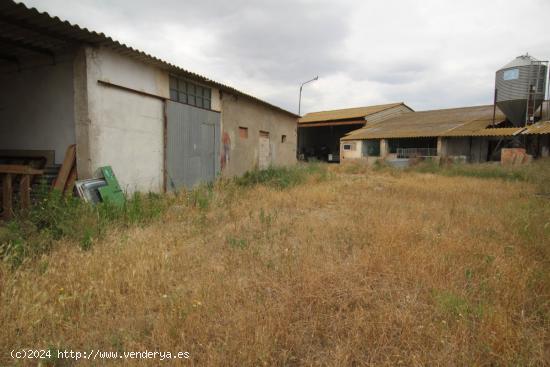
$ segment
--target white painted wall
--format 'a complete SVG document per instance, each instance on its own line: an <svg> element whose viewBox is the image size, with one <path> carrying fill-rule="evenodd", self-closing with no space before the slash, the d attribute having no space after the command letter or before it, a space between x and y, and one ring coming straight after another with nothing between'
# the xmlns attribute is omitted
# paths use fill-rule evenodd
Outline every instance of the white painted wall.
<svg viewBox="0 0 550 367"><path fill-rule="evenodd" d="M149 191L158 192L162 191L163 185L164 104L162 100L111 87L98 84L100 80L152 94L165 97L169 95L168 73L147 64L104 48L87 50L87 74L89 129L89 138L91 169L95 172L100 166L111 165L123 189L129 192L140 191L145 192Z"/></svg>
<svg viewBox="0 0 550 367"><path fill-rule="evenodd" d="M81 139L88 139L90 169L97 177L99 168L106 165L111 165L123 189L130 193L136 191L146 192L148 191L159 192L163 190L164 164L164 103L162 99L143 95L97 82L101 81L164 98L169 98L169 72L131 57L125 56L106 48L87 48L85 52L86 58L87 96L87 112L88 119L86 129L82 129ZM219 90L212 87L212 110L221 111L221 104Z"/></svg>
<svg viewBox="0 0 550 367"><path fill-rule="evenodd" d="M75 142L75 135L73 95L73 65L72 56L59 57L56 64L37 67L19 72L0 73L0 149L29 150L55 150L55 163L62 163L67 147Z"/></svg>
<svg viewBox="0 0 550 367"><path fill-rule="evenodd" d="M357 159L362 158L362 140L343 140L340 144L340 160L343 161L347 159ZM351 146L351 150L346 150L344 149L344 145L349 145Z"/></svg>
<svg viewBox="0 0 550 367"><path fill-rule="evenodd" d="M168 72L133 58L118 53L106 48L93 49L95 50L90 55L91 59L87 65L96 66L95 77L101 80L137 90L169 99L169 76Z"/></svg>
<svg viewBox="0 0 550 367"><path fill-rule="evenodd" d="M364 156L363 151L365 140L342 140L340 148L340 164L344 164L347 162L354 162L371 165L380 160L383 159L381 156ZM355 150L344 150L343 148L344 144L355 144Z"/></svg>
<svg viewBox="0 0 550 367"><path fill-rule="evenodd" d="M206 86L207 87L212 89L211 100L211 109L215 111L221 112L222 106L219 89Z"/></svg>

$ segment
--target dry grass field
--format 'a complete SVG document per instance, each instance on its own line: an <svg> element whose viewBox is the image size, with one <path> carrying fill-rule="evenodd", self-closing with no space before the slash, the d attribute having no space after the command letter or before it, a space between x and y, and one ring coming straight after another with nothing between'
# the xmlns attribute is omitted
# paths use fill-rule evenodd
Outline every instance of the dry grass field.
<svg viewBox="0 0 550 367"><path fill-rule="evenodd" d="M420 366L424 365L513 366L550 365L550 197L543 184L498 178L465 177L459 174L408 172L330 166L308 176L304 182L284 189L261 184L244 186L231 182L218 182L212 189L171 198L170 204L159 218L142 225L113 226L102 237L88 239L91 244L86 251L63 236L50 251L13 269L6 261L0 265L0 365L15 364L8 351L22 347L81 350L130 351L189 351L190 359L181 361L140 360L143 365L257 366L292 365L352 366L357 365ZM79 365L104 365L107 361L80 361ZM548 176L548 162L535 168ZM68 361L52 359L49 365L66 365ZM109 363L134 364L136 360L119 360ZM25 360L19 365L37 365L36 361Z"/></svg>

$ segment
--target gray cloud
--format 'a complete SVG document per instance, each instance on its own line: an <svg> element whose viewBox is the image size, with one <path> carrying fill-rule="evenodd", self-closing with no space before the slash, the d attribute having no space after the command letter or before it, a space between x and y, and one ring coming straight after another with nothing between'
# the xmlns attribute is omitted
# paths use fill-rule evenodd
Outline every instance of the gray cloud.
<svg viewBox="0 0 550 367"><path fill-rule="evenodd" d="M494 71L514 57L527 51L542 59L550 58L550 36L542 22L532 22L533 14L550 13L550 3L546 0L526 0L522 2L495 0L480 1L472 0L387 0L382 2L369 0L318 1L310 0L293 1L245 0L222 1L218 0L186 1L168 0L151 2L146 0L121 1L95 0L23 0L24 3L107 35L188 69L233 86L290 110L296 111L299 83L316 75L321 76L319 81L308 85L304 92L303 111L307 111L401 101L416 109L424 109L492 103Z"/></svg>

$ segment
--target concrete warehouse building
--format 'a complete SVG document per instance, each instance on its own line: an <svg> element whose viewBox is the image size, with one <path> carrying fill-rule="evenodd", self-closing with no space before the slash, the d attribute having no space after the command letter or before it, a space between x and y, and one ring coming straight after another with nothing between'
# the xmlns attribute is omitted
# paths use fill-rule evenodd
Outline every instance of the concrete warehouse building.
<svg viewBox="0 0 550 367"><path fill-rule="evenodd" d="M413 111L403 103L387 104L362 107L308 113L298 120L299 136L299 150L301 158L306 160L312 158L325 161L339 161L339 157L340 139L348 133L368 124L373 124L401 114Z"/></svg>
<svg viewBox="0 0 550 367"><path fill-rule="evenodd" d="M0 9L0 163L9 164L30 157L43 157L46 165L60 165L68 145L75 144L78 179L95 177L100 166L111 165L124 190L157 192L192 186L200 182L213 180L217 175L229 176L240 175L248 170L276 165L290 165L295 163L297 142L296 115L230 87L193 73L115 41L103 34L93 32L12 1L2 1Z"/></svg>
<svg viewBox="0 0 550 367"><path fill-rule="evenodd" d="M514 147L519 143L527 148L527 153L536 158L549 156L550 144L550 122L541 121L535 124L523 127L511 125L503 113L492 105L413 112L405 113L377 123L369 124L344 136L341 140L342 161L358 159L371 163L379 159L395 161L418 157L447 157L462 161L476 163L494 160L499 160L502 148ZM545 120L546 116L537 115L537 120Z"/></svg>

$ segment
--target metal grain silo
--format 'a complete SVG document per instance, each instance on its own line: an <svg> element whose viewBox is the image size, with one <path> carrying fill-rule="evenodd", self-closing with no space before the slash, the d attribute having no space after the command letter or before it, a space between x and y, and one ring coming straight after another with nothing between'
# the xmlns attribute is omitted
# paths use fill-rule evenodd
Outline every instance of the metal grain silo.
<svg viewBox="0 0 550 367"><path fill-rule="evenodd" d="M547 66L547 62L538 60L527 54L518 57L504 66L496 72L495 100L498 107L514 125L523 126L527 123L532 123L534 114L537 108L540 107L544 99L545 93Z"/></svg>

